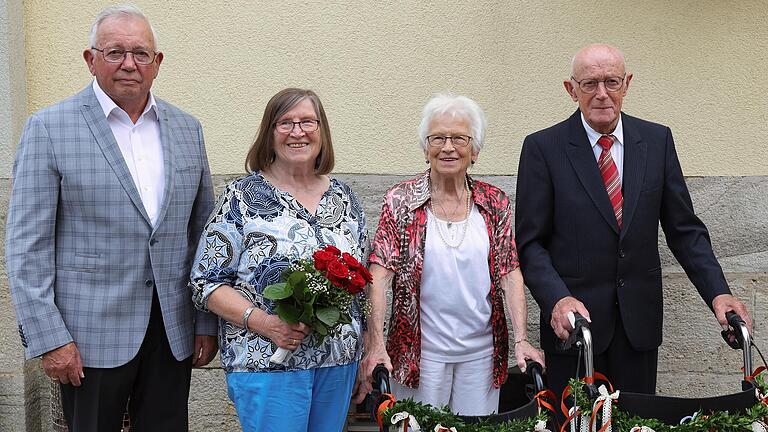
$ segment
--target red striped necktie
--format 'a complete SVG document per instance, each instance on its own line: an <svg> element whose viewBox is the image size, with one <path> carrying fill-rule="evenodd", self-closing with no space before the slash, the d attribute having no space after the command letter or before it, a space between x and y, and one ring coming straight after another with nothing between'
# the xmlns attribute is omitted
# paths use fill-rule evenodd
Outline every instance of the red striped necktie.
<svg viewBox="0 0 768 432"><path fill-rule="evenodd" d="M615 214L619 228L622 229L623 203L623 198L621 188L621 182L618 171L610 152L610 149L613 144L615 139L612 135L602 135L597 142L602 148L598 163L599 169Z"/></svg>

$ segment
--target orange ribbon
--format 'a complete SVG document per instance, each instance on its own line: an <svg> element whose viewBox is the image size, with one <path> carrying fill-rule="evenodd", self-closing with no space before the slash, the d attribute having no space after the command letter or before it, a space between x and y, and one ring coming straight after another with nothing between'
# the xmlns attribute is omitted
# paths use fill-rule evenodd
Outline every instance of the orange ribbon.
<svg viewBox="0 0 768 432"><path fill-rule="evenodd" d="M381 395L382 401L379 405L377 409L376 419L380 430L384 430L383 429L384 412L388 409L394 406L395 402L395 398L392 394L388 393L382 393Z"/></svg>
<svg viewBox="0 0 768 432"><path fill-rule="evenodd" d="M546 409L553 413L556 413L556 409L554 405L549 401L555 401L557 398L554 392L550 390L542 390L532 398L537 402L538 407Z"/></svg>
<svg viewBox="0 0 768 432"><path fill-rule="evenodd" d="M574 390L569 386L567 386L562 393L561 402L561 410L566 419L560 429L560 432L567 432L567 427L571 421L579 415L581 411L580 409L576 409L570 416L568 412L569 411L565 403L566 398L572 394ZM605 375L598 372L594 372L592 377L584 377L581 381L587 384L593 385L596 380L604 381L607 385L610 393L614 392L612 385ZM605 401L600 401L592 413L591 424L595 424L597 410L601 408L604 402ZM604 432L610 424L612 422L610 421L597 432Z"/></svg>

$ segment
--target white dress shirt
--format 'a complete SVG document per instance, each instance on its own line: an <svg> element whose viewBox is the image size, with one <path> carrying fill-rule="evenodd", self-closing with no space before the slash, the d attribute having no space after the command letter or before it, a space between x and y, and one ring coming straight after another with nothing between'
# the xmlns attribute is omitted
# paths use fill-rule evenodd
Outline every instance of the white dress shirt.
<svg viewBox="0 0 768 432"><path fill-rule="evenodd" d="M156 225L159 212L164 195L165 180L163 155L156 101L151 93L144 110L135 124L131 120L129 115L122 109L101 89L96 80L93 80L93 89L115 138L140 196L144 207L153 225Z"/></svg>
<svg viewBox="0 0 768 432"><path fill-rule="evenodd" d="M619 178L623 185L623 157L624 153L623 140L623 127L621 117L619 115L619 120L615 129L610 135L613 135L615 139L613 144L610 150L611 156L618 170ZM598 139L603 135L597 132L589 126L584 117L583 113L581 113L581 120L587 134L587 136L594 153L597 162L603 149L603 147L597 144Z"/></svg>

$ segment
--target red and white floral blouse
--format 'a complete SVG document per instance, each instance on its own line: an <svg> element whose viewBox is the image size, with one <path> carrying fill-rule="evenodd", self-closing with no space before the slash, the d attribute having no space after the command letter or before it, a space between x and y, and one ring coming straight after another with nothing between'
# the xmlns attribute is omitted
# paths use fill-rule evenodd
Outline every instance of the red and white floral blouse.
<svg viewBox="0 0 768 432"><path fill-rule="evenodd" d="M419 367L421 351L420 308L420 285L423 267L427 220L426 203L430 199L429 170L417 177L397 184L387 191L368 263L376 263L394 272L392 314L387 341L387 350L393 365L393 377L403 385L413 388L418 387L420 372ZM500 189L490 184L474 180L468 176L468 181L474 203L485 220L490 242L490 252L488 258L491 280L491 321L494 345L493 385L498 389L507 377L509 343L500 278L520 267L513 234L511 203L506 194Z"/></svg>

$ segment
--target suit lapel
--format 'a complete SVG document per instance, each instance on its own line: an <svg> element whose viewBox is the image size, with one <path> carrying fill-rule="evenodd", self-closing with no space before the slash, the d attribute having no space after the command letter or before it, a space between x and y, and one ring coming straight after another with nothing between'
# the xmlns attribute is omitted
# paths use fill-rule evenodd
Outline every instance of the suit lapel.
<svg viewBox="0 0 768 432"><path fill-rule="evenodd" d="M135 206L147 222L152 224L146 212L135 184L129 170L108 123L100 104L93 91L90 86L80 94L83 96L83 102L81 108L84 118L104 156L114 172L120 183Z"/></svg>
<svg viewBox="0 0 768 432"><path fill-rule="evenodd" d="M578 109L575 114L571 116L568 123L569 131L569 142L566 146L566 154L580 182L588 194L600 213L617 234L619 233L617 221L604 184L598 168L596 160L580 118Z"/></svg>
<svg viewBox="0 0 768 432"><path fill-rule="evenodd" d="M174 155L175 143L170 129L171 127L165 103L156 98L158 110L158 117L160 129L160 134L164 163L164 171L165 185L162 203L155 227L155 231L159 227L167 212L174 188L175 173L174 160Z"/></svg>
<svg viewBox="0 0 768 432"><path fill-rule="evenodd" d="M622 119L624 131L624 148L623 195L624 199L623 208L623 227L621 235L624 236L630 226L644 179L647 155L647 147L646 143L642 141L641 136L635 127L631 117L624 115Z"/></svg>

